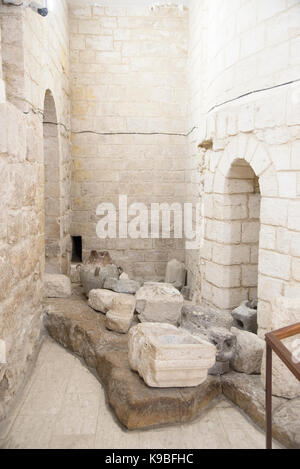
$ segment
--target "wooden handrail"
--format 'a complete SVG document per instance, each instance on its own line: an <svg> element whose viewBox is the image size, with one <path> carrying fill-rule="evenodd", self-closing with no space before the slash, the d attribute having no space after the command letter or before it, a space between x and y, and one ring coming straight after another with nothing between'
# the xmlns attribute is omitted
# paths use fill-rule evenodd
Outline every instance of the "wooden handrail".
<svg viewBox="0 0 300 469"><path fill-rule="evenodd" d="M266 346L266 445L267 449L272 449L272 351L274 351L277 355L289 369L300 382L300 362L295 364L291 353L281 341L287 338L300 334L300 321L299 323L265 334Z"/></svg>

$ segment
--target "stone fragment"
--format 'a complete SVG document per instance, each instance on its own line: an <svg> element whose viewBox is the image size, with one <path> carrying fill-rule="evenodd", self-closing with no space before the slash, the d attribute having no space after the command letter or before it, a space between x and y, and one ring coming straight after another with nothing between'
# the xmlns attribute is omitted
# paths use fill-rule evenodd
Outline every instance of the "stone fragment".
<svg viewBox="0 0 300 469"><path fill-rule="evenodd" d="M133 313L131 314L130 312L126 311L121 311L109 310L106 315L105 323L105 327L109 330L120 333L126 334L128 331L132 322L133 317Z"/></svg>
<svg viewBox="0 0 300 469"><path fill-rule="evenodd" d="M168 324L162 323L150 323L145 322L133 328L130 332L130 339L128 344L129 350L129 360L130 366L132 370L137 371L141 358L141 353L143 345L145 342L145 336L147 332L157 335L165 335L169 333L174 333L174 327ZM179 329L175 328L179 334L181 333Z"/></svg>
<svg viewBox="0 0 300 469"><path fill-rule="evenodd" d="M56 274L45 274L44 285L45 283L45 296L48 298L66 298L71 296L71 283L70 278L64 275Z"/></svg>
<svg viewBox="0 0 300 469"><path fill-rule="evenodd" d="M213 367L209 369L208 374L212 376L220 376L230 372L230 363L228 362L223 362L217 361Z"/></svg>
<svg viewBox="0 0 300 469"><path fill-rule="evenodd" d="M101 252L95 251L91 251L90 255L85 265L91 265L101 267L111 264L112 264L112 260L108 252L106 251Z"/></svg>
<svg viewBox="0 0 300 469"><path fill-rule="evenodd" d="M218 362L230 362L234 357L236 352L237 340L236 336L231 332L224 328L215 327L208 330L207 336L207 340L211 343L216 346L217 352L216 358Z"/></svg>
<svg viewBox="0 0 300 469"><path fill-rule="evenodd" d="M250 332L241 330L234 327L230 331L236 336L237 340L236 352L234 357L231 361L231 366L235 371L247 374L260 374L264 349L265 349L265 342L256 335Z"/></svg>
<svg viewBox="0 0 300 469"><path fill-rule="evenodd" d="M290 399L300 397L300 383L296 378L278 357L273 352L272 367L272 391L273 395ZM272 302L271 307L272 315L271 313L272 330L275 330L295 324L300 322L300 298L288 298L280 296L275 298ZM282 341L285 346L300 359L300 343L299 336L295 336ZM262 382L265 387L265 350L262 365Z"/></svg>
<svg viewBox="0 0 300 469"><path fill-rule="evenodd" d="M180 291L181 291L184 286L185 286L186 278L186 274L187 272L184 264L176 259L172 259L174 260L169 261L167 265L165 279L165 283L171 284L172 285Z"/></svg>
<svg viewBox="0 0 300 469"><path fill-rule="evenodd" d="M250 332L256 334L258 329L257 320L257 301L248 302L250 301L244 301L241 305L232 312L233 321L233 326L239 329Z"/></svg>
<svg viewBox="0 0 300 469"><path fill-rule="evenodd" d="M142 322L161 322L176 325L180 319L181 311L184 300L182 296L176 288L169 284L152 282L147 282L136 292L136 310L139 314L139 320Z"/></svg>
<svg viewBox="0 0 300 469"><path fill-rule="evenodd" d="M216 311L204 305L184 305L182 309L181 318L181 327L193 333L200 334L207 334L207 330L213 327L220 327L224 328L228 330L232 327L233 321L231 314L227 312L223 311Z"/></svg>
<svg viewBox="0 0 300 469"><path fill-rule="evenodd" d="M109 290L99 289L94 289L89 292L89 296L88 305L95 310L104 314L105 314L110 310L112 309L113 305L113 301L117 294L116 293Z"/></svg>
<svg viewBox="0 0 300 469"><path fill-rule="evenodd" d="M216 348L211 344L182 330L170 325L157 325L141 324L131 329L129 336L129 361L134 370L137 370L139 374L148 386L161 388L170 387L189 387L198 386L206 380L208 375L208 370L215 364Z"/></svg>
<svg viewBox="0 0 300 469"><path fill-rule="evenodd" d="M109 290L100 289L90 291L88 305L95 310L100 312L104 314L111 310L120 315L124 314L130 316L132 320L134 314L135 308L135 297L131 295L127 294L122 294L114 292Z"/></svg>
<svg viewBox="0 0 300 469"><path fill-rule="evenodd" d="M85 293L88 297L89 292L94 289L103 289L105 281L109 278L118 279L119 277L119 272L117 266L113 264L109 264L105 266L96 266L89 264L88 265L80 266L79 271L80 269L80 279Z"/></svg>
<svg viewBox="0 0 300 469"><path fill-rule="evenodd" d="M133 280L129 280L123 279L119 280L116 278L112 278L110 277L105 280L103 287L106 289L109 289L118 293L134 294L138 291L141 286L141 284L140 283Z"/></svg>

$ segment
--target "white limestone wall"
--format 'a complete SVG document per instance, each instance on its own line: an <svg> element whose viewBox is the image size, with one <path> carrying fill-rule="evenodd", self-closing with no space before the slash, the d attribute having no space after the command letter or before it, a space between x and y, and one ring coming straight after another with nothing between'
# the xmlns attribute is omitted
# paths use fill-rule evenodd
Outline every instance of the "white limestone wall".
<svg viewBox="0 0 300 469"><path fill-rule="evenodd" d="M68 76L68 21L66 5L62 0L55 2L56 8L48 19L42 18L33 12L19 7L0 6L0 14L2 38L1 45L4 76L7 92L7 102L0 104L0 304L0 339L6 342L7 364L1 364L0 377L0 420L5 416L9 405L21 388L30 367L34 362L40 340L42 325L43 278L45 266L45 204L43 138L43 108L46 89L52 89L55 97L58 117L59 121L69 127ZM59 171L61 175L62 223L67 212L63 204L69 205L68 187L70 175L66 175L69 164L69 134L62 126L59 131L60 144L56 150L61 161Z"/></svg>
<svg viewBox="0 0 300 469"><path fill-rule="evenodd" d="M295 1L241 1L223 2L214 0L207 2L190 2L190 49L189 53L190 79L190 128L197 127L190 137L189 164L186 170L194 195L200 194L203 204L203 215L205 222L204 243L199 253L186 253L191 277L196 288L196 297L219 308L231 309L249 296L249 280L243 278L244 264L248 262L242 253L236 259L236 246L242 245L249 218L249 209L244 202L245 194L249 193L249 179L241 173L228 185L229 172L236 160L246 160L259 180L261 195L260 228L258 264L259 327L261 335L271 327L271 299L278 295L297 298L300 294L299 267L300 226L299 221L300 206L299 191L299 131L300 117L299 82L289 84L239 97L244 94L286 83L300 78L299 45L300 3ZM231 199L231 214L227 221L228 205L228 194ZM238 216L232 217L236 203L240 208ZM209 150L198 148L201 143Z"/></svg>
<svg viewBox="0 0 300 469"><path fill-rule="evenodd" d="M187 10L180 11L177 7L160 7L153 11L146 6L93 7L77 8L70 5L71 32L72 138L73 147L72 234L83 238L84 257L88 256L91 249L108 250L116 262L135 278L153 279L164 278L166 262L175 257L183 261L185 256L183 241L176 239L116 239L100 240L96 234L96 225L100 218L96 216L96 207L103 202L109 202L118 207L119 195L128 195L128 205L134 202L145 203L149 209L151 203L170 203L184 201L185 183L186 130L187 94L186 70L188 26Z"/></svg>

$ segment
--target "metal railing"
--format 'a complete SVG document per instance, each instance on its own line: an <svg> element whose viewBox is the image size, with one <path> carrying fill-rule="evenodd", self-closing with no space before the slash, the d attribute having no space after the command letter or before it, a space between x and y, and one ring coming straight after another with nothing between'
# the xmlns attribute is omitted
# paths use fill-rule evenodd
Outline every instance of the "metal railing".
<svg viewBox="0 0 300 469"><path fill-rule="evenodd" d="M300 334L300 323L293 325L265 334L266 346L266 449L272 449L272 351L274 351L277 355L289 369L300 382L300 362L297 363L292 354L281 341L284 339Z"/></svg>

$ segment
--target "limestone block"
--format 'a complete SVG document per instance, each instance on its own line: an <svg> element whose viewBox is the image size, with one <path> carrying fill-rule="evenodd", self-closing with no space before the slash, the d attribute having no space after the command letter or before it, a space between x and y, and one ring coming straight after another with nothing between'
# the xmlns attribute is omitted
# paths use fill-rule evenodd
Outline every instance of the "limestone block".
<svg viewBox="0 0 300 469"><path fill-rule="evenodd" d="M162 323L150 323L145 322L145 323L140 324L131 329L128 342L129 350L129 360L130 366L132 370L137 371L140 361L141 356L140 355L144 341L145 334L149 331L153 334L160 335L167 334L171 332L175 333L174 328L175 327L168 324ZM180 334L180 330L176 329L178 334Z"/></svg>
<svg viewBox="0 0 300 469"><path fill-rule="evenodd" d="M223 311L216 311L204 305L184 305L182 309L181 320L181 327L193 333L207 335L207 330L213 327L220 327L224 328L228 330L232 327L233 323L233 319L230 313Z"/></svg>
<svg viewBox="0 0 300 469"><path fill-rule="evenodd" d="M112 308L115 312L122 312L127 313L133 316L133 315L135 311L136 301L135 297L129 294L116 294L113 299Z"/></svg>
<svg viewBox="0 0 300 469"><path fill-rule="evenodd" d="M67 276L56 274L45 274L45 280L44 278L45 286L45 296L48 298L65 298L71 296L71 284L70 280Z"/></svg>
<svg viewBox="0 0 300 469"><path fill-rule="evenodd" d="M88 264L80 267L80 278L85 294L88 295L91 290L96 289L103 289L105 281L109 278L118 279L119 277L119 272L117 266L113 264L109 264L105 266L96 266L92 264Z"/></svg>
<svg viewBox="0 0 300 469"><path fill-rule="evenodd" d="M169 261L167 265L165 279L165 283L172 284L173 286L181 291L185 284L186 278L186 269L184 264L176 259L172 259L174 260Z"/></svg>
<svg viewBox="0 0 300 469"><path fill-rule="evenodd" d="M117 292L117 293L134 294L140 289L141 285L140 283L133 280L129 280L123 279L119 280L116 278L107 278L104 283L103 288L111 290Z"/></svg>
<svg viewBox="0 0 300 469"><path fill-rule="evenodd" d="M105 327L110 330L113 331L126 334L128 331L132 322L132 321L134 314L127 311L120 310L118 311L113 310L109 310L106 315L105 323Z"/></svg>
<svg viewBox="0 0 300 469"><path fill-rule="evenodd" d="M165 283L147 282L136 292L136 310L139 314L139 320L142 322L163 322L177 325L178 321L179 321L184 300L182 296L174 286Z"/></svg>
<svg viewBox="0 0 300 469"><path fill-rule="evenodd" d="M88 303L91 308L104 314L106 314L110 309L118 313L120 312L129 313L133 316L135 309L135 297L131 295L117 293L109 290L101 289L96 289L89 292L89 299Z"/></svg>
<svg viewBox="0 0 300 469"><path fill-rule="evenodd" d="M129 336L129 361L133 369L136 370L148 386L161 388L168 387L191 387L200 385L207 379L208 371L215 363L216 349L213 345L171 325L161 324L141 324L131 329Z"/></svg>
<svg viewBox="0 0 300 469"><path fill-rule="evenodd" d="M275 396L282 397L290 399L300 397L300 383L277 356L273 353L272 373L273 377L272 384L272 391ZM271 309L271 314L272 330L276 330L300 322L300 298L288 298L280 296L272 300ZM290 351L295 352L299 351L299 337L296 336L283 341L283 343ZM264 385L265 383L265 353L264 355L262 366L262 379Z"/></svg>
<svg viewBox="0 0 300 469"><path fill-rule="evenodd" d="M112 309L113 305L113 301L117 294L114 292L108 290L100 289L94 289L89 292L89 298L88 305L95 310L105 314L110 310Z"/></svg>
<svg viewBox="0 0 300 469"><path fill-rule="evenodd" d="M239 329L250 332L256 334L258 326L257 323L257 302L251 302L247 301L242 302L242 304L232 312L233 322L233 326Z"/></svg>
<svg viewBox="0 0 300 469"><path fill-rule="evenodd" d="M260 374L264 349L265 349L265 344L264 340L260 339L257 335L247 331L242 330L232 327L231 332L236 336L237 340L236 352L234 357L231 361L231 366L235 371L247 374Z"/></svg>

